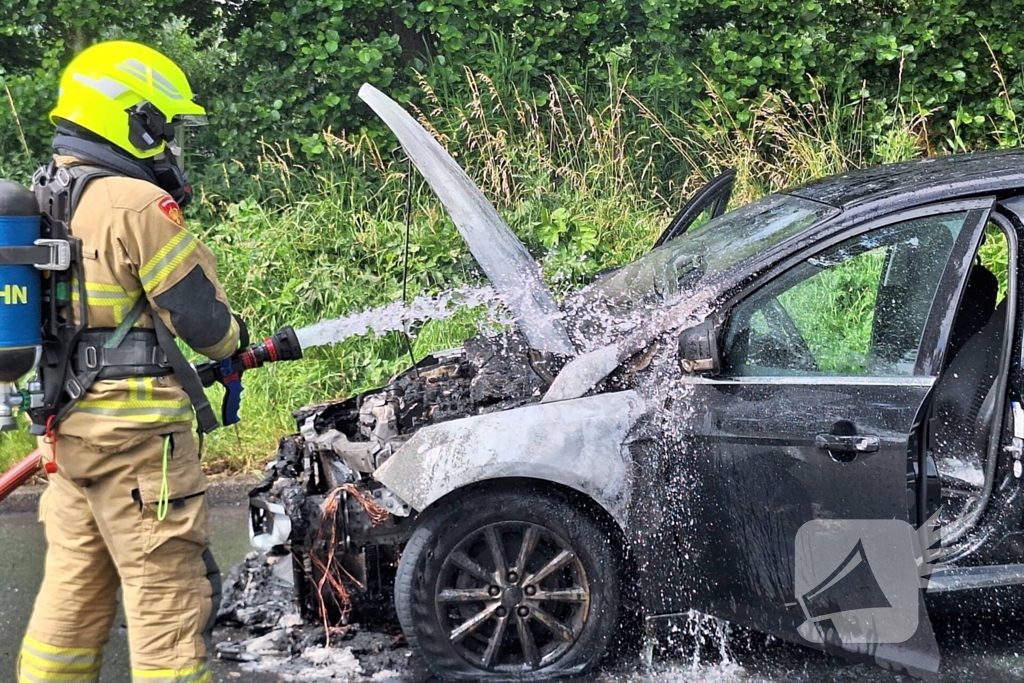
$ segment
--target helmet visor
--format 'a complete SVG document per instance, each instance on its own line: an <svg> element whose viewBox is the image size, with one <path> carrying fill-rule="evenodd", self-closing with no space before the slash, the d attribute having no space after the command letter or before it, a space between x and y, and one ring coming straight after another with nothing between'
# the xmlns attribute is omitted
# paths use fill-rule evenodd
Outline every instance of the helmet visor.
<svg viewBox="0 0 1024 683"><path fill-rule="evenodd" d="M191 127L207 125L209 119L204 115L179 115L172 118L172 123L177 126Z"/></svg>

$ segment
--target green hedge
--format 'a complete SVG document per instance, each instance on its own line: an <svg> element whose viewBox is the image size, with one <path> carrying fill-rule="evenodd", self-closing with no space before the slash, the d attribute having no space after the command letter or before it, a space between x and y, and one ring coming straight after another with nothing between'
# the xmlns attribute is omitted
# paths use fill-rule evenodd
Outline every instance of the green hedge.
<svg viewBox="0 0 1024 683"><path fill-rule="evenodd" d="M464 88L463 68L490 74L503 91L544 98L549 76L556 75L588 92L601 92L609 70L632 73L632 91L659 111L694 117L711 81L741 122L747 117L746 100L766 90L786 90L798 104L816 101L823 89L842 101L864 104L864 116L882 126L894 102L912 111L931 110L932 145L963 148L1020 138L1013 112L1024 96L1022 59L1015 47L1024 43L1023 1L996 0L981 7L966 0L587 0L294 0L251 0L241 3L139 0L104 4L96 0L0 0L0 172L9 174L45 152L49 129L44 116L54 100L58 73L78 49L102 38L127 37L154 43L182 62L214 117L197 141L205 155L221 160L253 158L263 143L284 146L308 160L327 153L318 133L326 129L380 133L381 127L355 96L360 83L369 81L400 99L425 104L416 74L426 73L432 88ZM16 124L7 93L21 122Z"/></svg>

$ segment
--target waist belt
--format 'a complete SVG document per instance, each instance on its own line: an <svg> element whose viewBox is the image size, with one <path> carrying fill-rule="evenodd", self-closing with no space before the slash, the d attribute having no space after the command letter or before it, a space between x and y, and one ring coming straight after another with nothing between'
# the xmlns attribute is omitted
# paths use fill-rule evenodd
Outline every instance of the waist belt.
<svg viewBox="0 0 1024 683"><path fill-rule="evenodd" d="M114 348L104 348L107 343L115 333L114 329L87 330L81 334L74 358L74 368L76 374L97 372L95 380L114 380L141 377L158 377L172 375L173 371L166 355L159 345L155 331L151 329L133 328L124 337L123 341Z"/></svg>

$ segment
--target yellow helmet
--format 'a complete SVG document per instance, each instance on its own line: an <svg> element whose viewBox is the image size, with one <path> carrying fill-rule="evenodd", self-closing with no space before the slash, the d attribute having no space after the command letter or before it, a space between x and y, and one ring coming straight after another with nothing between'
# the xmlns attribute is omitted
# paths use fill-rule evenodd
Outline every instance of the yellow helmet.
<svg viewBox="0 0 1024 683"><path fill-rule="evenodd" d="M164 151L167 142L175 138L175 127L180 124L196 124L205 122L205 109L192 101L193 93L184 72L172 61L158 51L140 44L124 41L108 41L91 46L75 57L62 74L57 105L50 114L50 122L69 121L112 143L138 159L151 158Z"/></svg>

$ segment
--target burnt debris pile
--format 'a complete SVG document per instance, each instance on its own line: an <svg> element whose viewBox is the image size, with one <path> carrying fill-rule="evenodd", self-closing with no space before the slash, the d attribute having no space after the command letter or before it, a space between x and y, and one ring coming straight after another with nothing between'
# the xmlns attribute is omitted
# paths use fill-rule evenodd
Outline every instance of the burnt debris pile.
<svg viewBox="0 0 1024 683"><path fill-rule="evenodd" d="M256 672L271 671L287 682L320 681L416 681L415 666L410 669L410 654L396 626L372 630L356 623L327 629L303 617L296 602L292 557L288 554L273 554L252 552L227 575L218 622L216 657L241 662L242 671Z"/></svg>

